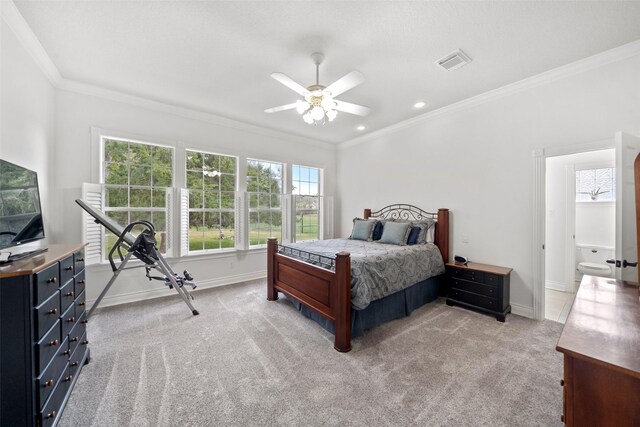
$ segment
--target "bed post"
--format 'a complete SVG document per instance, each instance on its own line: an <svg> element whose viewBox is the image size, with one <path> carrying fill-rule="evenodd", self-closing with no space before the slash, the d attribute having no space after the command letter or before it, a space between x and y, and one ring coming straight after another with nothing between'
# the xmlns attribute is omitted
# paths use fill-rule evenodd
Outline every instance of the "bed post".
<svg viewBox="0 0 640 427"><path fill-rule="evenodd" d="M335 275L337 291L334 296L332 306L336 308L335 317L335 336L334 347L337 351L344 352L349 352L351 349L351 309L350 254L346 252L341 252L336 254L335 265Z"/></svg>
<svg viewBox="0 0 640 427"><path fill-rule="evenodd" d="M364 212L363 219L369 219L371 215L371 209L367 208L363 210L365 211Z"/></svg>
<svg viewBox="0 0 640 427"><path fill-rule="evenodd" d="M436 244L439 248L441 252L443 259L445 263L449 262L449 209L445 208L441 208L438 210L437 225L435 240Z"/></svg>
<svg viewBox="0 0 640 427"><path fill-rule="evenodd" d="M267 244L267 300L274 301L278 299L278 292L275 288L275 276L274 272L275 266L275 256L277 252L277 248L278 244L276 238L269 238Z"/></svg>

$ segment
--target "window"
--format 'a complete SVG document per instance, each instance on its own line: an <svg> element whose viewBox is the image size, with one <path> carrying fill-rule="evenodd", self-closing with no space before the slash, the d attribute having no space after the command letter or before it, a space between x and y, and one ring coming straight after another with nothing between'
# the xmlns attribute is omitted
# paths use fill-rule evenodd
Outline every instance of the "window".
<svg viewBox="0 0 640 427"><path fill-rule="evenodd" d="M272 162L248 159L246 181L249 200L249 246L265 245L269 237L275 237L282 241L282 204L283 182L283 164Z"/></svg>
<svg viewBox="0 0 640 427"><path fill-rule="evenodd" d="M163 253L167 251L167 226L169 202L168 191L173 186L173 148L133 141L109 138L103 138L104 159L103 166L104 196L104 210L106 214L117 222L124 226L136 220L146 220L155 225L157 243ZM106 258L110 249L116 241L116 236L107 232L104 242L103 258Z"/></svg>
<svg viewBox="0 0 640 427"><path fill-rule="evenodd" d="M615 201L615 189L616 185L615 178L615 168L601 168L597 169L576 170L576 201L584 202L605 201Z"/></svg>
<svg viewBox="0 0 640 427"><path fill-rule="evenodd" d="M188 244L189 251L216 250L235 247L235 196L237 177L237 157L186 150L186 180L189 197L188 208L189 221Z"/></svg>
<svg viewBox="0 0 640 427"><path fill-rule="evenodd" d="M292 166L292 192L294 200L295 214L295 241L314 240L319 239L320 199L320 170L316 168L294 165Z"/></svg>

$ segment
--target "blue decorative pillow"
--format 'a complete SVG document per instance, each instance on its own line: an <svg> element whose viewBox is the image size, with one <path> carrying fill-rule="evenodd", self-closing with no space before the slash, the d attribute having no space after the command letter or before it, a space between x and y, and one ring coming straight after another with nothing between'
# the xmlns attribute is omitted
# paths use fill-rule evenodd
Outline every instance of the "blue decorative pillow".
<svg viewBox="0 0 640 427"><path fill-rule="evenodd" d="M413 226L407 239L407 245L413 245L417 243L419 234L420 234L421 228L422 227L417 226Z"/></svg>
<svg viewBox="0 0 640 427"><path fill-rule="evenodd" d="M379 243L386 243L398 245L405 245L407 241L408 236L411 231L410 223L406 223L392 222L388 221L385 225L383 231L381 239L380 238Z"/></svg>
<svg viewBox="0 0 640 427"><path fill-rule="evenodd" d="M380 240L381 237L383 232L384 224L380 221L376 221L376 224L373 231L372 240L375 241Z"/></svg>
<svg viewBox="0 0 640 427"><path fill-rule="evenodd" d="M417 239L416 244L422 244L427 243L429 230L434 226L435 222L433 219L424 219L417 221L412 221L411 223L413 227L420 227L420 232Z"/></svg>
<svg viewBox="0 0 640 427"><path fill-rule="evenodd" d="M352 233L350 239L356 240L360 240L371 241L374 228L376 221L364 220L358 219L354 219Z"/></svg>

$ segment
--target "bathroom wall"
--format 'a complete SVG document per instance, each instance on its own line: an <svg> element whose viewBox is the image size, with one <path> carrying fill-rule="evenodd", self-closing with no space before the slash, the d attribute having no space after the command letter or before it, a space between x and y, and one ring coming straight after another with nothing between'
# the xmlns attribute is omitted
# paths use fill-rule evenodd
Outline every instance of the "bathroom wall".
<svg viewBox="0 0 640 427"><path fill-rule="evenodd" d="M565 291L573 291L574 285L575 256L569 260L571 251L568 247L569 237L575 234L575 244L583 244L610 247L615 246L615 204L611 202L599 202L595 203L575 202L575 169L610 167L615 164L615 151L611 149L570 155L551 157L546 159L546 219L545 252L545 284L547 288ZM568 216L572 214L571 203L575 208L575 222Z"/></svg>

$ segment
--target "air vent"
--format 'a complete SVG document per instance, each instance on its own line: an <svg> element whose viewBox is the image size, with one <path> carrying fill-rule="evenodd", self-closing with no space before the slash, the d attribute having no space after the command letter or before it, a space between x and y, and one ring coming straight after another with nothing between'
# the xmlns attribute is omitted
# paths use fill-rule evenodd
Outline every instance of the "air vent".
<svg viewBox="0 0 640 427"><path fill-rule="evenodd" d="M460 50L456 50L450 54L440 59L435 63L447 71L451 71L459 68L471 62L471 58L468 57L465 53Z"/></svg>

